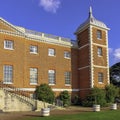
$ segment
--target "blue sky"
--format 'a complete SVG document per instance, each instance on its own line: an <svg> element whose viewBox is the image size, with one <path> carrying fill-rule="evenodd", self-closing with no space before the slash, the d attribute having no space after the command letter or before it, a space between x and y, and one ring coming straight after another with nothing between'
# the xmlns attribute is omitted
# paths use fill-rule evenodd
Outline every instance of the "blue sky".
<svg viewBox="0 0 120 120"><path fill-rule="evenodd" d="M120 0L0 0L0 16L9 22L15 25L24 27L28 29L34 30L55 35L69 38L74 39L76 39L74 33L77 27L87 19L89 10L89 7L92 6L93 10L93 14L95 18L102 21L111 29L109 32L109 44L110 62L110 66L117 62L120 62L120 44L119 40L120 30L119 31L120 25L120 14L119 16L120 8Z"/></svg>

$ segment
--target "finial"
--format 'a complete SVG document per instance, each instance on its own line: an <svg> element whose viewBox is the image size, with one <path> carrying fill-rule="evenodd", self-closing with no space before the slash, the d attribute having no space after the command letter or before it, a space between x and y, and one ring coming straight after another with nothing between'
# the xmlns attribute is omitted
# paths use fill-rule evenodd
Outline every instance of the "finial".
<svg viewBox="0 0 120 120"><path fill-rule="evenodd" d="M93 17L92 12L92 7L90 5L89 16L90 18Z"/></svg>

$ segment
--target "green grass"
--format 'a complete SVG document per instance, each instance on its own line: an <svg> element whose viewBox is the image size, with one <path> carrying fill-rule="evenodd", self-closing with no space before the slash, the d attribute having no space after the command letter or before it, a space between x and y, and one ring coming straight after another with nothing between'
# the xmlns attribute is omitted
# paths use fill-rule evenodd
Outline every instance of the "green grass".
<svg viewBox="0 0 120 120"><path fill-rule="evenodd" d="M32 117L24 119L25 120L120 120L120 110L115 110L117 111L108 111L94 112L86 112L78 114L63 115L52 115L48 117L37 117L39 116L35 117Z"/></svg>

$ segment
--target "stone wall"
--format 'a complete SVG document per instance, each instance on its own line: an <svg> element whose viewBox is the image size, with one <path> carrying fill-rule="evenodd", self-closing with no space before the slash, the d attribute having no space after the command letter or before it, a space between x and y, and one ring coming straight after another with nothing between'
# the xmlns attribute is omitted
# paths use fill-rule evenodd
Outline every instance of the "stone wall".
<svg viewBox="0 0 120 120"><path fill-rule="evenodd" d="M0 109L5 112L14 111L32 111L33 110L33 106L32 103L31 105L29 101L25 100L25 97L23 100L23 96L17 95L13 93L8 92L4 90L0 89Z"/></svg>

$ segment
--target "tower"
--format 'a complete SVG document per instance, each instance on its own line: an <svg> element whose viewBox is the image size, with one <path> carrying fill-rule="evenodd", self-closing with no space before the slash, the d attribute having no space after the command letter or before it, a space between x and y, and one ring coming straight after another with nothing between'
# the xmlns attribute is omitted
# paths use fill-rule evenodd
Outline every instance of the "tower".
<svg viewBox="0 0 120 120"><path fill-rule="evenodd" d="M79 49L78 68L80 93L80 97L84 98L87 95L91 88L96 87L103 88L107 85L109 84L109 72L108 47L108 32L109 28L102 22L98 20L94 17L92 12L92 8L90 7L88 19L82 24L78 27L75 33L76 35Z"/></svg>

